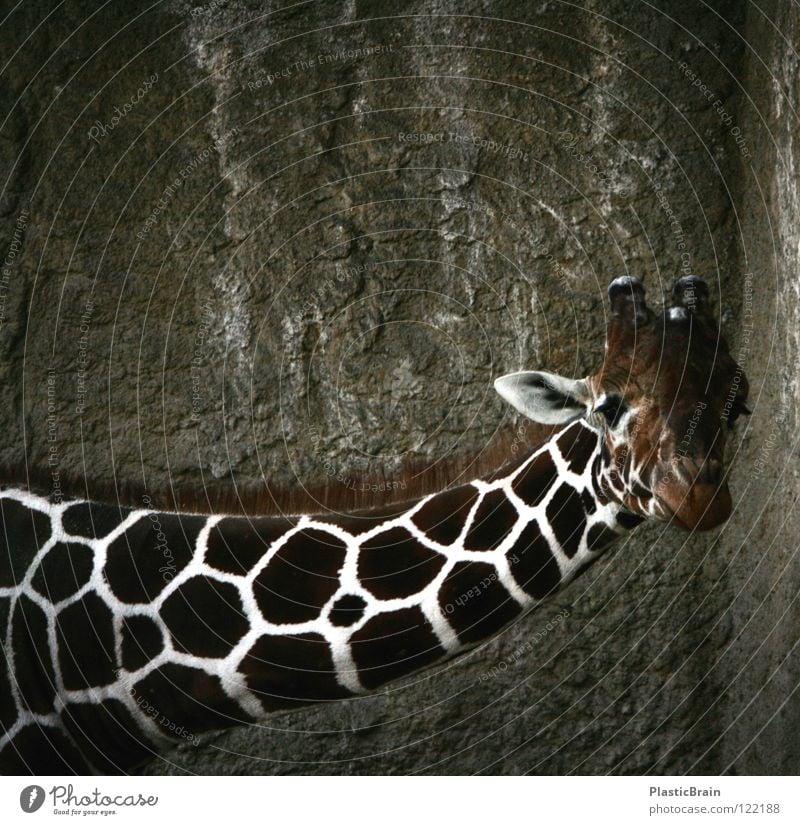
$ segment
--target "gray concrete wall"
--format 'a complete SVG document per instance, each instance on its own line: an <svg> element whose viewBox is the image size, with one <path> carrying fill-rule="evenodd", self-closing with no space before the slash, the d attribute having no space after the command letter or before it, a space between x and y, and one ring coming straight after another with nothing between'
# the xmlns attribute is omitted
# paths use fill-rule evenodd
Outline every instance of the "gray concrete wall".
<svg viewBox="0 0 800 825"><path fill-rule="evenodd" d="M711 676L718 682L717 701L711 712L720 716L721 735L706 759L739 773L797 773L800 769L800 700L797 694L800 677L797 655L800 621L798 601L800 520L796 507L798 492L797 445L800 345L798 302L800 259L800 197L798 132L800 20L798 10L780 2L765 2L751 7L742 39L745 50L742 70L738 72L740 124L752 154L742 165L735 197L740 220L738 240L739 271L752 275L752 314L745 301L739 336L740 357L751 380L751 397L755 413L743 436L734 482L741 500L720 543L727 565L723 579L724 595L718 609L719 622L726 627L725 638L717 643Z"/></svg>
<svg viewBox="0 0 800 825"><path fill-rule="evenodd" d="M7 413L0 461L82 472L90 480L115 478L173 485L230 478L304 484L478 448L512 417L490 390L494 376L533 365L580 376L594 367L602 348L605 285L624 271L644 277L652 304L687 267L711 281L723 326L751 379L755 414L734 438L736 512L716 535L691 537L647 526L558 598L465 658L365 699L278 717L258 727L215 735L151 764L150 772L253 773L640 773L797 772L797 627L793 448L797 404L796 55L798 20L780 4L660 3L592 2L582 9L558 2L306 3L289 7L237 0L196 6L172 0L149 10L144 2L61 10L38 28L50 5L26 2L4 24L4 41L16 54L0 85L2 189L0 239L15 256L3 273L0 394Z"/></svg>

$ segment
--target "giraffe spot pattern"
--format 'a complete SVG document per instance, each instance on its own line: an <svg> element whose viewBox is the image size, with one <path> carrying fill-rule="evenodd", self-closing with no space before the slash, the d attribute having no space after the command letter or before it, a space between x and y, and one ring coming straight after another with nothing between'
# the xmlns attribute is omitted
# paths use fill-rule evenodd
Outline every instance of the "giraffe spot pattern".
<svg viewBox="0 0 800 825"><path fill-rule="evenodd" d="M405 513L409 506L407 502L401 502L376 510L366 510L348 514L338 514L334 517L321 519L322 523L332 523L344 530L353 537L358 537L365 533L383 525L388 521Z"/></svg>
<svg viewBox="0 0 800 825"><path fill-rule="evenodd" d="M240 667L250 689L256 693L266 711L295 707L305 704L334 699L346 698L352 694L338 683L334 664L327 640L322 634L306 633L294 635L264 635L259 638L244 658Z"/></svg>
<svg viewBox="0 0 800 825"><path fill-rule="evenodd" d="M93 553L87 545L70 542L56 542L39 563L32 580L32 587L45 598L54 603L62 601L75 594L89 581L93 568Z"/></svg>
<svg viewBox="0 0 800 825"><path fill-rule="evenodd" d="M17 712L12 693L8 670L8 653L3 643L2 648L3 655L0 659L0 731L9 730L16 719ZM10 598L0 598L0 639L7 639L8 624L10 618L11 602Z"/></svg>
<svg viewBox="0 0 800 825"><path fill-rule="evenodd" d="M591 476L592 490L596 499L603 502L607 497L603 491L600 479L601 459L599 456L594 459L592 475Z"/></svg>
<svg viewBox="0 0 800 825"><path fill-rule="evenodd" d="M275 624L303 623L317 618L324 606L339 588L339 573L345 561L346 544L330 533L315 528L294 533L275 554L256 578L253 586L254 596L265 619Z"/></svg>
<svg viewBox="0 0 800 825"><path fill-rule="evenodd" d="M587 515L591 515L595 513L597 509L597 504L595 498L585 488L580 494L584 511Z"/></svg>
<svg viewBox="0 0 800 825"><path fill-rule="evenodd" d="M210 566L220 571L238 575L246 575L264 556L276 540L280 538L297 523L294 519L274 518L259 518L251 519L230 517L223 519L209 531L205 561Z"/></svg>
<svg viewBox="0 0 800 825"><path fill-rule="evenodd" d="M161 607L160 615L171 636L175 650L205 658L221 658L227 655L233 647L249 629L249 621L244 612L238 589L233 585L205 576L195 576L182 584L170 594Z"/></svg>
<svg viewBox="0 0 800 825"><path fill-rule="evenodd" d="M382 613L370 619L351 638L352 654L358 669L362 684L368 689L374 689L388 682L414 672L442 658L445 652L427 619L419 607L409 607L392 612Z"/></svg>
<svg viewBox="0 0 800 825"><path fill-rule="evenodd" d="M96 593L90 592L74 603L62 609L56 616L56 634L62 679L67 690L80 690L109 684L116 679L116 666L114 650L114 633L111 609Z"/></svg>
<svg viewBox="0 0 800 825"><path fill-rule="evenodd" d="M471 485L465 485L446 491L427 502L412 516L412 521L431 540L443 545L451 545L457 540L478 497L478 490Z"/></svg>
<svg viewBox="0 0 800 825"><path fill-rule="evenodd" d="M629 530L641 524L645 520L643 516L626 511L623 510L618 513L616 517L617 523L624 529Z"/></svg>
<svg viewBox="0 0 800 825"><path fill-rule="evenodd" d="M514 579L525 592L537 600L541 600L556 590L561 583L561 574L558 563L541 531L538 522L534 521L527 525L507 555L508 562Z"/></svg>
<svg viewBox="0 0 800 825"><path fill-rule="evenodd" d="M16 601L12 618L12 645L19 662L16 672L16 680L22 704L33 713L46 714L52 709L55 693L55 676L47 632L47 618L43 610L25 594Z"/></svg>
<svg viewBox="0 0 800 825"><path fill-rule="evenodd" d="M174 663L168 663L156 669L134 684L131 693L136 703L144 714L156 721L162 733L169 736L186 739L199 733L254 721L252 717L243 710L237 702L227 696L218 677L200 668Z"/></svg>
<svg viewBox="0 0 800 825"><path fill-rule="evenodd" d="M630 479L630 491L634 497L645 499L652 498L652 492L634 479Z"/></svg>
<svg viewBox="0 0 800 825"><path fill-rule="evenodd" d="M597 438L584 427L570 427L563 431L561 435L556 439L556 444L569 469L577 475L582 475L597 447Z"/></svg>
<svg viewBox="0 0 800 825"><path fill-rule="evenodd" d="M11 608L11 598L7 596L3 597L0 597L0 638L5 639L7 631ZM4 647L3 650L5 652Z"/></svg>
<svg viewBox="0 0 800 825"><path fill-rule="evenodd" d="M333 625L341 627L348 627L358 622L364 614L366 606L366 602L361 596L354 594L346 594L338 598L333 604L329 613L329 620Z"/></svg>
<svg viewBox="0 0 800 825"><path fill-rule="evenodd" d="M22 728L15 736L12 742L0 754L0 773L7 776L32 774L37 775L84 775L90 772L88 764L61 729L51 726L34 723Z"/></svg>
<svg viewBox="0 0 800 825"><path fill-rule="evenodd" d="M618 538L617 534L612 530L602 523L592 525L587 534L587 545L590 550L596 552L604 548L614 541Z"/></svg>
<svg viewBox="0 0 800 825"><path fill-rule="evenodd" d="M440 609L457 633L460 641L466 644L477 642L493 634L507 624L520 613L521 607L500 582L494 565L481 562L458 562L447 575L439 592L439 603Z"/></svg>
<svg viewBox="0 0 800 825"><path fill-rule="evenodd" d="M374 536L361 544L358 562L358 576L362 586L378 599L405 598L421 591L437 576L445 562L444 557L422 544L404 527L393 527Z"/></svg>
<svg viewBox="0 0 800 825"><path fill-rule="evenodd" d="M125 604L149 603L155 599L167 585L191 560L199 533L205 523L206 518L195 516L179 516L172 514L154 514L141 518L113 541L109 547L104 572L105 578L114 596Z"/></svg>
<svg viewBox="0 0 800 825"><path fill-rule="evenodd" d="M519 472L512 482L512 490L523 502L532 507L538 506L558 479L558 472L551 457L546 453L541 453Z"/></svg>
<svg viewBox="0 0 800 825"><path fill-rule="evenodd" d="M3 523L21 525L23 562L6 561L5 582L17 583L28 568L37 572L16 588L12 608L0 585L0 617L11 608L12 640L16 652L13 690L1 686L11 705L0 705L7 736L0 731L0 765L13 758L10 744L28 741L19 735L21 708L36 707L46 731L69 730L86 758L110 771L113 764L132 764L148 750L155 731L183 740L203 731L251 721L255 703L265 712L349 696L409 674L492 634L533 602L560 586L562 575L572 577L609 536L618 508L595 494L590 474L561 485L553 456L558 448L574 470L583 441L577 437L548 445L488 479L480 489L473 483L424 500L410 515L419 536L408 530L408 504L377 512L305 519L303 530L297 531L298 519L185 516L165 513L123 512L81 502L60 507L22 492L0 493ZM50 563L75 555L73 580L64 586L69 604L49 605L42 591L57 599ZM535 519L517 509L518 498L532 506L547 502L547 517L562 544L549 545ZM85 577L84 546L101 557L97 591L78 592ZM54 552L53 526L61 522L69 537L103 536L92 547L70 537ZM523 517L522 533L501 564L496 550ZM62 715L54 713L54 673L65 683ZM115 733L132 737L126 746L134 755L127 761L109 740ZM55 660L48 646L46 612L54 618L57 644ZM265 628L245 654L237 644L254 626ZM443 583L424 611L438 610L429 620L421 606L437 576ZM241 684L220 681L219 673L240 674ZM126 516L130 520L123 535L110 535ZM266 624L290 625L307 624L290 633ZM381 531L364 539L364 532L379 524ZM26 496L36 500L32 510L21 504ZM26 749L22 755L33 764L38 758ZM114 662L116 631L121 661ZM112 622L111 612L129 614ZM398 609L388 600L406 600Z"/></svg>
<svg viewBox="0 0 800 825"><path fill-rule="evenodd" d="M493 490L485 495L477 509L464 540L464 548L470 550L492 550L499 546L507 537L513 528L518 518L518 513L515 507L502 490Z"/></svg>
<svg viewBox="0 0 800 825"><path fill-rule="evenodd" d="M71 536L92 539L104 538L120 525L132 512L132 508L92 502L79 502L67 508L62 515L62 526L65 532Z"/></svg>
<svg viewBox="0 0 800 825"><path fill-rule="evenodd" d="M155 621L146 615L131 615L124 618L121 627L121 664L123 668L130 672L138 670L158 655L164 648L164 640L161 629Z"/></svg>
<svg viewBox="0 0 800 825"><path fill-rule="evenodd" d="M568 558L572 558L577 554L586 525L586 519L582 509L580 495L569 484L561 484L552 496L546 510L548 520L554 533L559 539L562 549Z"/></svg>
<svg viewBox="0 0 800 825"><path fill-rule="evenodd" d="M67 704L61 714L62 723L81 751L97 770L108 775L128 773L154 754L152 747L148 746L142 732L124 705L119 700L106 700L97 704L87 702Z"/></svg>
<svg viewBox="0 0 800 825"><path fill-rule="evenodd" d="M35 509L29 508L14 499L0 497L0 587L9 588L14 587L21 581L40 548L44 546L51 534L51 523L47 515Z"/></svg>

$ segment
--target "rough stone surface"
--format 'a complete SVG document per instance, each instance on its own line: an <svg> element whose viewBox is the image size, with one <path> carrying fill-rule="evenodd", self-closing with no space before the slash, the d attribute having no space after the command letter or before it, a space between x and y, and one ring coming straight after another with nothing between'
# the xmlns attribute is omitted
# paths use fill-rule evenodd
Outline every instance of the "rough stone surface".
<svg viewBox="0 0 800 825"><path fill-rule="evenodd" d="M365 469L475 449L512 417L490 390L493 377L532 365L579 376L594 367L602 349L605 284L626 271L644 278L653 305L686 268L708 278L723 326L751 381L754 413L733 438L735 513L714 535L688 536L647 526L549 604L466 657L366 698L275 716L265 723L203 738L148 765L151 773L798 773L800 721L796 543L798 359L800 355L797 120L800 19L791 4L716 2L638 4L429 0L278 5L258 1L66 4L40 25L52 6L33 0L16 7L3 26L4 52L14 56L0 85L0 246L0 400L5 413L0 462L82 472L88 480L129 479L153 484L267 478L294 485L354 478Z"/></svg>

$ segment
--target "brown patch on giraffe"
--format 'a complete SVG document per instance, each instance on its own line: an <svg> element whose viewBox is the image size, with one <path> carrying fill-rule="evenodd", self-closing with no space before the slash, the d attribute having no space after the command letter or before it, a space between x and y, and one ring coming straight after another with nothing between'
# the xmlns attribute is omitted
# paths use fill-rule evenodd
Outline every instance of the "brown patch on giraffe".
<svg viewBox="0 0 800 825"><path fill-rule="evenodd" d="M464 540L464 548L470 550L492 550L497 548L509 534L518 520L518 513L515 507L510 501L503 490L493 490L485 495L476 511Z"/></svg>
<svg viewBox="0 0 800 825"><path fill-rule="evenodd" d="M570 470L577 475L582 475L588 464L593 453L597 449L598 441L597 434L590 431L582 424L578 423L567 428L564 432L556 441L557 446L562 456L567 463Z"/></svg>
<svg viewBox="0 0 800 825"><path fill-rule="evenodd" d="M75 504L67 508L62 515L62 527L68 535L77 537L94 539L105 537L123 522L132 511L130 507L86 501Z"/></svg>
<svg viewBox="0 0 800 825"><path fill-rule="evenodd" d="M339 597L332 606L329 613L329 620L334 626L341 627L348 627L358 622L362 617L366 608L367 603L360 595L352 594L346 594Z"/></svg>
<svg viewBox="0 0 800 825"><path fill-rule="evenodd" d="M359 536L382 525L386 521L404 513L412 506L407 500L400 503L364 510L358 510L351 513L329 514L319 516L314 519L333 524L348 532L351 536Z"/></svg>
<svg viewBox="0 0 800 825"><path fill-rule="evenodd" d="M0 775L11 776L33 775L37 776L56 775L86 775L90 773L89 765L63 732L56 728L37 723L32 723L22 728L0 754Z"/></svg>
<svg viewBox="0 0 800 825"><path fill-rule="evenodd" d="M206 576L198 575L189 579L172 592L162 605L160 615L170 634L176 650L204 658L221 658L227 655L233 647L249 629L250 623L244 613L238 589L232 584Z"/></svg>
<svg viewBox="0 0 800 825"><path fill-rule="evenodd" d="M63 608L56 616L56 641L60 666L64 687L68 690L78 690L110 684L116 679L116 669L114 635L112 613L107 604L95 592L88 592L82 599Z"/></svg>
<svg viewBox="0 0 800 825"><path fill-rule="evenodd" d="M616 515L616 522L622 527L629 530L641 524L645 519L643 516L623 510Z"/></svg>
<svg viewBox="0 0 800 825"><path fill-rule="evenodd" d="M240 708L239 704L227 696L218 677L198 668L168 662L155 670L134 685L130 693L143 713L153 719L161 728L164 735L185 739L198 733L253 722L252 718Z"/></svg>
<svg viewBox="0 0 800 825"><path fill-rule="evenodd" d="M421 507L412 517L413 523L431 540L442 545L451 545L459 537L471 510L479 495L477 489L471 485L464 485L441 493Z"/></svg>
<svg viewBox="0 0 800 825"><path fill-rule="evenodd" d="M577 553L586 525L586 520L579 494L569 484L562 484L554 493L546 509L546 516L558 541L567 557L571 558Z"/></svg>
<svg viewBox="0 0 800 825"><path fill-rule="evenodd" d="M539 505L558 478L558 472L554 462L549 453L545 451L534 458L523 471L519 473L512 483L512 490L523 502L532 507Z"/></svg>
<svg viewBox="0 0 800 825"><path fill-rule="evenodd" d="M593 525L589 530L587 536L587 546L592 552L597 552L606 547L618 539L618 535L604 524L599 523Z"/></svg>
<svg viewBox="0 0 800 825"><path fill-rule="evenodd" d="M150 745L124 705L118 700L108 699L101 702L73 703L67 704L61 714L61 719L71 736L87 759L97 771L105 775L126 774L155 754L155 749Z"/></svg>
<svg viewBox="0 0 800 825"><path fill-rule="evenodd" d="M55 694L55 676L51 657L47 626L47 619L43 610L27 596L23 594L17 599L12 616L12 649L15 655L14 662L14 673L22 706L34 713L46 714L52 711Z"/></svg>
<svg viewBox="0 0 800 825"><path fill-rule="evenodd" d="M467 644L477 642L494 634L519 614L521 607L513 598L499 580L495 566L482 562L458 562L452 569L445 579L439 592L439 608L457 634L461 642Z"/></svg>
<svg viewBox="0 0 800 825"><path fill-rule="evenodd" d="M253 592L264 619L274 624L299 623L316 619L327 602L333 597L339 586L339 573L345 561L346 545L341 539L322 530L311 528L293 534L258 574L253 585Z"/></svg>
<svg viewBox="0 0 800 825"><path fill-rule="evenodd" d="M351 637L351 649L361 682L368 689L372 689L420 669L446 655L428 621L418 606L379 614L371 619Z"/></svg>
<svg viewBox="0 0 800 825"><path fill-rule="evenodd" d="M592 488L597 500L602 504L608 503L609 499L601 484L600 478L601 468L601 457L597 456L593 462L593 467L591 476ZM603 441L601 445L601 452L605 445L605 441Z"/></svg>
<svg viewBox="0 0 800 825"><path fill-rule="evenodd" d="M135 671L144 666L162 651L164 647L164 641L161 629L148 615L131 615L123 619L121 630L121 664L124 669L131 672Z"/></svg>
<svg viewBox="0 0 800 825"><path fill-rule="evenodd" d="M639 483L634 480L630 482L630 489L634 497L641 499L645 501L653 497L653 495L651 491Z"/></svg>
<svg viewBox="0 0 800 825"><path fill-rule="evenodd" d="M207 519L203 517L158 513L151 517L143 516L112 542L109 547L103 573L108 585L116 597L125 604L151 603L173 578L187 565L193 556L198 536Z"/></svg>
<svg viewBox="0 0 800 825"><path fill-rule="evenodd" d="M51 602L57 603L75 594L88 582L92 572L94 559L93 552L86 544L58 542L44 556L33 576L31 584L36 591Z"/></svg>
<svg viewBox="0 0 800 825"><path fill-rule="evenodd" d="M10 588L18 585L24 576L28 567L38 551L51 536L51 524L48 516L36 510L29 508L10 498L0 498L0 587Z"/></svg>
<svg viewBox="0 0 800 825"><path fill-rule="evenodd" d="M337 682L335 668L328 643L322 635L314 632L294 635L263 635L256 641L239 666L239 670L245 677L249 689L257 694L266 711L297 707L305 704L347 698L353 694Z"/></svg>
<svg viewBox="0 0 800 825"><path fill-rule="evenodd" d="M8 627L8 623L10 615L11 601L10 596L0 596L0 639L5 639ZM0 672L3 670L0 667Z"/></svg>
<svg viewBox="0 0 800 825"><path fill-rule="evenodd" d="M365 540L358 550L358 577L362 586L378 599L404 598L419 592L431 582L441 570L445 562L444 557L423 545L405 527L394 527Z"/></svg>
<svg viewBox="0 0 800 825"><path fill-rule="evenodd" d="M5 654L0 660L0 730L5 731L11 728L17 718L17 711L12 692ZM0 639L7 639L8 623L10 616L11 599L0 597Z"/></svg>
<svg viewBox="0 0 800 825"><path fill-rule="evenodd" d="M270 517L249 519L245 517L232 517L223 519L209 530L205 562L210 566L218 570L236 575L246 575L265 555L276 540L280 538L297 523L296 519Z"/></svg>
<svg viewBox="0 0 800 825"><path fill-rule="evenodd" d="M511 550L506 555L514 579L524 591L537 600L541 600L559 588L561 581L561 571L546 539L542 535L536 520L528 524Z"/></svg>

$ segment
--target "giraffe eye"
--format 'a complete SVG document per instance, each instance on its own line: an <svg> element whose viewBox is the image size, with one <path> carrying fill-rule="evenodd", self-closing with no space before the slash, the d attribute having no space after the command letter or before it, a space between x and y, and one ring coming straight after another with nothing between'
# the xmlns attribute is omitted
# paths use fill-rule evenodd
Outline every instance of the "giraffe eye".
<svg viewBox="0 0 800 825"><path fill-rule="evenodd" d="M616 427L627 408L623 400L617 396L609 396L599 406L595 408L595 412L601 414L610 427Z"/></svg>

